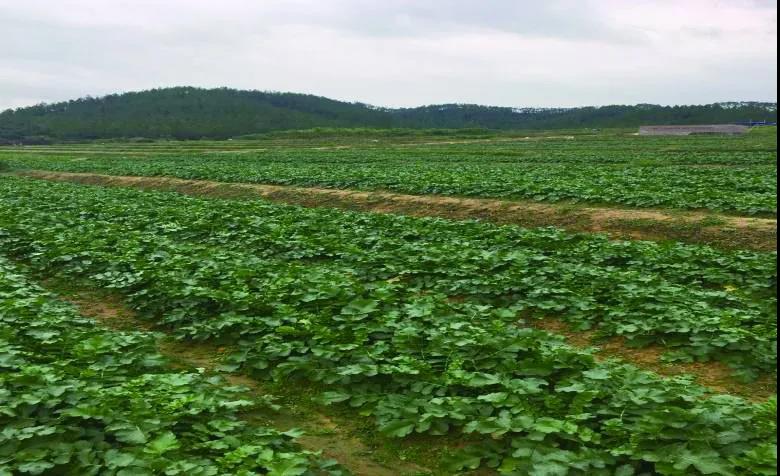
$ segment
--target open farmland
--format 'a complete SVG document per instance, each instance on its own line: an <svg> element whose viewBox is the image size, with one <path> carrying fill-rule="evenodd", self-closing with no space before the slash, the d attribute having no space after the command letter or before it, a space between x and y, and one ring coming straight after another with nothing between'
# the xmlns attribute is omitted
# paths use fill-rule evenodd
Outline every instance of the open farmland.
<svg viewBox="0 0 780 476"><path fill-rule="evenodd" d="M605 204L643 208L704 209L747 215L776 216L776 136L763 130L743 137L697 136L685 138L647 137L607 133L573 136L563 135L474 139L418 138L412 142L369 142L359 136L355 141L318 139L304 146L300 139L258 141L219 143L212 142L89 145L11 148L1 149L0 158L12 166L49 170L120 175L165 176L193 179L366 190L385 190L415 194L429 194Z"/></svg>
<svg viewBox="0 0 780 476"><path fill-rule="evenodd" d="M0 368L0 419L0 465L35 474L135 474L382 474L381 461L354 467L356 459L293 441L298 434L247 415L271 405L266 393L274 393L310 412L329 412L401 473L450 474L474 471L519 475L776 475L776 253L766 245L740 247L720 233L684 239L705 227L736 229L736 223L776 223L776 139L771 129L742 136L640 137L617 132L459 137L413 137L274 134L249 141L80 144L0 149L0 248ZM302 187L502 200L520 207L536 202L548 208L525 227L470 220L413 217L403 209L382 214L346 211L349 194L333 207L295 197ZM661 218L641 224L663 229L655 241L614 239L570 218L585 208L629 216L649 211L682 220L676 230L664 230ZM201 188L176 192L131 189L155 187L144 176L297 187L295 193L257 200ZM80 308L63 302L67 293L105 292L145 330L120 331L78 315ZM274 391L248 393L229 386L218 374L243 377ZM74 181L88 173L92 184L122 185L100 175L140 177L125 188L55 182ZM211 354L214 366L174 358L189 347ZM160 343L164 334L181 350L166 354Z"/></svg>
<svg viewBox="0 0 780 476"><path fill-rule="evenodd" d="M181 372L169 367L156 348L156 338L151 332L111 331L95 327L93 320L80 316L72 305L59 300L33 282L18 267L0 257L0 401L2 429L0 436L0 467L4 474L160 474L248 474L269 470L273 474L301 474L308 470L329 474L344 474L335 462L324 460L314 453L302 450L292 440L296 434L256 425L251 426L237 416L243 411L273 404L268 401L246 399L245 389L227 384L223 379L196 372Z"/></svg>

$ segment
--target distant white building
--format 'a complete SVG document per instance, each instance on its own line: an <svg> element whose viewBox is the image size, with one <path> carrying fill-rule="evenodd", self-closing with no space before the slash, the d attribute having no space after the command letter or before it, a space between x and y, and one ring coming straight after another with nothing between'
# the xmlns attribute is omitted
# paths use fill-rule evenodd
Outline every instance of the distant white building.
<svg viewBox="0 0 780 476"><path fill-rule="evenodd" d="M656 125L640 126L639 131L639 135L669 135L682 136L694 134L727 134L732 135L739 134L743 134L749 131L750 127L745 125L731 124L716 124L712 125Z"/></svg>

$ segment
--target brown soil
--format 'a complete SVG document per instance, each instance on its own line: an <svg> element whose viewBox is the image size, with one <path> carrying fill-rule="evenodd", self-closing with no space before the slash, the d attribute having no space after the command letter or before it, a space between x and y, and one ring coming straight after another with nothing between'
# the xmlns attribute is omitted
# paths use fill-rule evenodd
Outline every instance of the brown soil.
<svg viewBox="0 0 780 476"><path fill-rule="evenodd" d="M532 320L526 324L532 327L564 336L567 342L575 346L583 348L593 347L597 349L596 357L600 359L617 358L664 376L689 375L694 377L697 383L719 393L737 395L753 401L764 401L777 393L777 383L775 377L767 374L755 382L748 384L742 383L734 379L732 370L726 365L720 362L669 363L663 362L662 357L667 350L660 346L651 346L639 348L627 346L623 337L614 337L606 340L596 338L596 331L574 331L570 325L557 318L548 318Z"/></svg>
<svg viewBox="0 0 780 476"><path fill-rule="evenodd" d="M305 434L295 440L307 450L320 451L326 457L337 461L357 476L389 476L431 474L431 470L410 462L394 460L391 464L382 460L373 449L351 433L347 427L341 425L325 414L314 412L308 407L303 408L285 405L277 411L258 411L244 415L245 419L282 430L297 428L304 430ZM76 292L62 297L77 306L82 315L94 318L107 327L118 330L151 329L149 323L137 318L132 311L126 308L119 298L97 292ZM185 368L201 368L208 372L213 372L228 349L207 343L185 342L166 340L159 343L159 351L171 360L175 366ZM250 393L259 396L269 394L258 381L240 374L222 374L229 383L247 388Z"/></svg>
<svg viewBox="0 0 780 476"><path fill-rule="evenodd" d="M320 206L381 213L391 213L418 216L436 216L453 219L479 219L501 224L513 224L527 227L554 226L582 232L604 232L617 239L671 240L705 244L732 249L776 250L777 218L740 217L706 212L583 206L569 204L428 195L412 195L378 191L363 191L240 183L230 183L201 180L188 180L165 177L111 176L98 174L39 171L21 171L16 174L42 179L96 185L119 186L173 191L193 195L240 199L264 198L273 201L313 207Z"/></svg>

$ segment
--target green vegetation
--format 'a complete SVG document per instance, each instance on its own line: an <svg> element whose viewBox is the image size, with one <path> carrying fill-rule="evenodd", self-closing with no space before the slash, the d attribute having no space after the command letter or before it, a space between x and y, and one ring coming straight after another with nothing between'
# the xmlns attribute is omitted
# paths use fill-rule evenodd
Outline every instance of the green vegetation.
<svg viewBox="0 0 780 476"><path fill-rule="evenodd" d="M398 444L414 463L445 457L445 475L487 466L507 475L776 475L776 397L772 396L776 374L776 252L726 251L671 242L611 241L605 236L507 226L274 205L262 201L191 198L177 194L55 183L5 175L0 176L0 250L33 275L54 277L122 297L133 315L179 340L178 349L219 348L207 368L246 374L309 408L333 404L334 414L360 422L346 430L388 447ZM720 210L733 214L776 215L776 138L771 127L740 137L637 137L623 130L520 133L516 131L318 128L255 134L242 140L173 142L145 140L0 148L2 172L28 169L146 176L524 199L564 203L551 209L575 219L582 206L567 203ZM295 444L296 432L283 432L245 411L270 406L204 372L172 369L156 351L155 334L101 328L23 277L20 266L0 259L0 474L342 474L346 471ZM694 235L707 228L771 221L666 211L667 220L653 218L656 212L597 210L602 221L623 220L636 230L678 226L677 235ZM617 352L572 347L562 337L543 330L564 327ZM692 377L662 377L646 369L692 369L713 389L698 386ZM752 402L728 394L741 382L747 390L740 393ZM645 369L604 358L622 355ZM332 193L338 199L349 205L349 194ZM317 103L304 96L296 107ZM536 217L544 224L545 205Z"/></svg>
<svg viewBox="0 0 780 476"><path fill-rule="evenodd" d="M356 139L341 137L339 145L321 146L317 134L307 142L298 135L270 135L267 140L252 141L87 145L0 149L0 157L14 167L74 172L90 172L118 175L169 176L181 178L370 190L387 190L416 194L437 194L535 200L617 204L634 207L699 208L742 214L776 215L777 204L777 143L774 135L760 134L736 138L709 136L675 138L634 136L609 132L578 136L535 136L527 139L493 135L490 139L459 142L430 136L410 143L381 142L373 145L358 133ZM330 145L332 135L323 139Z"/></svg>
<svg viewBox="0 0 780 476"><path fill-rule="evenodd" d="M155 347L156 337L149 333L126 331L107 331L76 312L73 306L60 301L31 282L12 264L0 256L0 448L0 474L115 475L120 476L165 475L243 475L344 474L331 462L321 461L318 456L302 450L293 443L296 431L283 432L248 424L239 418L239 413L268 402L250 400L240 388L228 386L221 379L194 372L176 371L167 366Z"/></svg>
<svg viewBox="0 0 780 476"><path fill-rule="evenodd" d="M664 474L770 475L776 473L776 399L754 404L726 395L709 395L685 378L664 379L626 364L596 361L590 352L565 345L560 337L519 325L524 321L552 316L605 336L625 336L634 345L656 344L669 350L669 359L726 361L745 380L773 370L776 359L776 253L720 252L706 247L640 242L612 242L600 236L568 234L554 229L527 230L476 223L352 213L245 202L196 199L173 194L79 186L5 177L0 179L0 244L4 252L41 272L91 280L95 285L120 291L139 314L182 338L236 345L223 367L291 385L300 380L326 386L320 402L350 406L373 419L383 434L401 438L413 434L462 434L470 444L452 458L452 469L489 465L506 474L563 475Z"/></svg>
<svg viewBox="0 0 780 476"><path fill-rule="evenodd" d="M276 130L301 129L316 127L436 128L547 129L607 127L635 127L642 123L681 124L743 121L750 119L776 120L776 103L739 103L668 107L653 105L590 107L567 109L523 109L455 104L436 105L402 109L378 108L359 103L348 103L310 95L236 90L226 88L214 89L176 87L82 99L4 111L0 115L0 142L48 143L53 141L116 138L130 138L221 139Z"/></svg>

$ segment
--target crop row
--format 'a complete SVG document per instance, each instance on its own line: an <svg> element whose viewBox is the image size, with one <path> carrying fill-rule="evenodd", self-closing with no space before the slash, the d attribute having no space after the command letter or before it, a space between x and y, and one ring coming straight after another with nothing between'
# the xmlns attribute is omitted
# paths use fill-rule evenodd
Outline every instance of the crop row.
<svg viewBox="0 0 780 476"><path fill-rule="evenodd" d="M772 294L775 286L772 254L716 252L708 248L647 243L614 243L599 237L469 223L365 215L243 202L201 200L169 194L3 179L0 191L0 245L38 269L89 278L99 285L120 290L140 313L186 338L208 339L237 346L224 367L292 383L299 379L327 387L323 403L343 402L373 416L384 434L401 437L413 432L435 434L464 432L475 442L453 461L454 467L497 466L505 474L774 474L775 399L758 406L730 396L702 397L704 391L683 378L663 379L628 365L597 362L588 351L573 349L551 334L518 326L518 315L558 314L583 327L598 326L605 332L666 343L690 356L724 358L746 371L764 370L773 360Z"/></svg>
<svg viewBox="0 0 780 476"><path fill-rule="evenodd" d="M776 253L742 252L718 252L706 247L642 242L613 242L600 235L572 234L550 229L531 230L482 224L305 209L254 202L200 200L172 194L148 194L131 190L93 188L6 178L3 217L6 230L18 238L26 236L39 241L49 234L53 253L71 254L112 251L116 238L140 233L151 242L167 237L186 246L203 247L215 256L228 251L247 263L262 257L264 269L298 264L351 275L363 282L394 280L408 293L439 293L484 304L508 306L531 317L558 316L582 330L594 328L603 336L625 336L631 345L660 344L673 351L677 359L720 360L729 363L746 375L773 369L776 355Z"/></svg>
<svg viewBox="0 0 780 476"><path fill-rule="evenodd" d="M20 149L0 148L0 152L5 155L32 156L60 156L82 157L88 155L96 157L155 156L170 158L185 156L218 157L224 155L237 157L249 155L261 160L290 163L306 161L312 163L353 163L399 161L409 162L418 161L452 163L512 164L516 165L559 164L658 166L682 165L697 166L766 166L775 164L776 150L739 151L719 150L663 150L646 148L636 149L615 147L607 149L584 147L533 147L523 143L410 145L392 144L379 146L289 147L276 146L267 148L262 144L255 144L244 147L202 148L184 143L164 147L146 148L132 144L102 148L81 146L77 147L52 146Z"/></svg>
<svg viewBox="0 0 780 476"><path fill-rule="evenodd" d="M262 151L215 153L171 149L134 155L131 147L118 154L83 154L79 152L48 154L44 151L17 153L6 150L0 157L12 166L60 171L104 173L118 175L171 176L180 178L371 190L387 190L417 194L434 194L614 204L637 207L700 208L746 214L776 214L776 151L665 150L662 143L647 142L655 147L596 148L589 142L571 148L565 142L541 146L521 144L463 144L405 147L386 146L323 150L300 148L272 148Z"/></svg>
<svg viewBox="0 0 780 476"><path fill-rule="evenodd" d="M238 388L227 386L223 381L196 373L170 370L156 350L154 334L140 332L106 331L30 281L12 264L0 256L0 439L0 475L37 474L138 476L155 474L184 475L314 474L318 471L341 474L334 464L320 461L316 455L303 451L292 442L295 432L280 432L270 428L248 425L236 415L264 402L248 400Z"/></svg>

